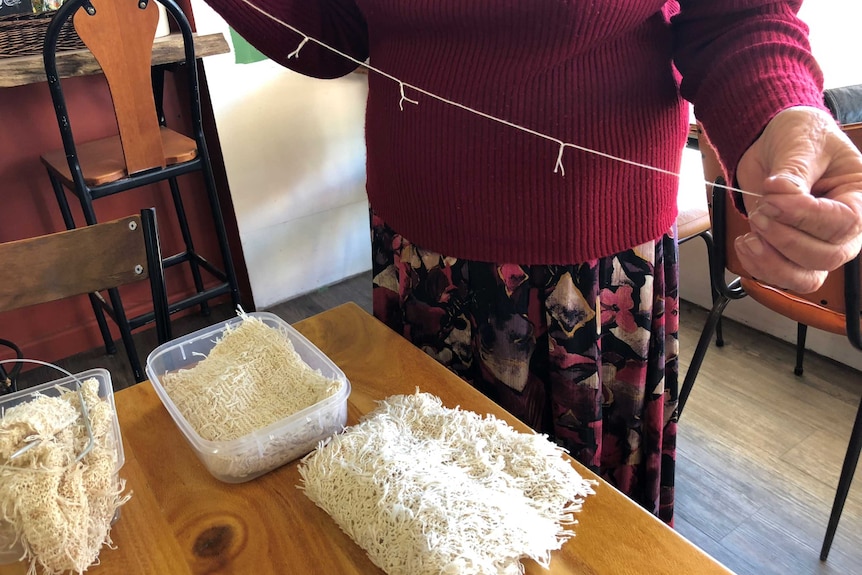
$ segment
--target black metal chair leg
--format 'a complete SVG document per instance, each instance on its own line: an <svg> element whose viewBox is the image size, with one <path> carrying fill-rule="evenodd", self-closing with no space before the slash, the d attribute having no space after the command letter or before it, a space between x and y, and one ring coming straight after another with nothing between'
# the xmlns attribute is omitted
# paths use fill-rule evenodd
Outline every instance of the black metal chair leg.
<svg viewBox="0 0 862 575"><path fill-rule="evenodd" d="M49 171L48 174L56 198L65 224L67 229L75 229L76 226L74 220L68 200L66 196L66 190L60 181Z"/></svg>
<svg viewBox="0 0 862 575"><path fill-rule="evenodd" d="M105 342L106 352L111 355L115 354L117 350L108 326L105 315L104 300L99 302L100 294L90 294L90 298L99 327ZM80 202L82 211L87 225L98 224L89 191L85 193L77 194ZM111 293L112 306L115 314L121 314L125 320L125 316L121 301L117 295L115 303L113 295ZM124 336L124 345L128 350L129 346ZM123 326L118 324L122 334ZM129 326L126 322L126 330ZM137 360L137 356L135 352L135 360ZM137 370L140 371L140 365Z"/></svg>
<svg viewBox="0 0 862 575"><path fill-rule="evenodd" d="M186 213L176 178L169 178L169 184L180 229L186 252L189 256L188 261L196 290L197 293L204 291L204 287L199 264L197 260L192 237L189 227ZM202 315L207 316L211 313L207 300L200 303L200 308Z"/></svg>
<svg viewBox="0 0 862 575"><path fill-rule="evenodd" d="M714 306L719 298L721 293L717 287L717 278L713 277L715 262L713 261L714 255L714 240L711 232L708 230L700 234L706 246L710 273L710 282L712 297L712 302ZM716 346L721 347L724 345L721 317L720 316L717 325L716 323L715 332Z"/></svg>
<svg viewBox="0 0 862 575"><path fill-rule="evenodd" d="M128 359L136 382L140 382L145 381L146 377L140 361L127 319L120 299L119 292L116 288L108 289L109 295L114 312L115 320L119 328L122 340L127 353Z"/></svg>
<svg viewBox="0 0 862 575"><path fill-rule="evenodd" d="M111 355L116 354L117 349L115 344L105 317L100 299L96 294L90 294L89 298L105 348L106 354ZM70 230L76 228L76 226L66 194L66 190L60 181L49 171L48 175L60 209L66 228Z"/></svg>
<svg viewBox="0 0 862 575"><path fill-rule="evenodd" d="M821 562L827 559L848 494L859 459L862 448L862 400L860 403L845 457L830 517L820 555Z"/></svg>
<svg viewBox="0 0 862 575"><path fill-rule="evenodd" d="M682 412L709 347L714 333L724 309L731 299L719 293L718 299L711 310L698 342L696 349L687 371L678 399L677 418L681 417Z"/></svg>
<svg viewBox="0 0 862 575"><path fill-rule="evenodd" d="M110 331L104 312L103 303L98 294L88 294L91 304L105 347L106 355L113 355L117 353L117 348Z"/></svg>
<svg viewBox="0 0 862 575"><path fill-rule="evenodd" d="M198 152L203 161L203 173L213 219L214 226L223 262L225 276L230 288L232 303L235 309L241 305L238 283L228 241L225 224L218 197L214 176L212 172L208 151L205 146L200 146Z"/></svg>
<svg viewBox="0 0 862 575"><path fill-rule="evenodd" d="M794 374L800 377L803 373L803 364L806 345L807 329L807 325L798 322L797 327L796 364L794 368Z"/></svg>
<svg viewBox="0 0 862 575"><path fill-rule="evenodd" d="M724 343L722 327L722 323L723 323L720 317L716 326L715 338L715 342L717 347L723 347Z"/></svg>
<svg viewBox="0 0 862 575"><path fill-rule="evenodd" d="M167 291L164 278L160 242L157 230L155 208L149 208L141 211L141 218L145 242L148 267L150 278L151 293L154 306L154 318L156 325L157 336L159 344L165 343L172 339L172 330L170 320L170 313L168 308Z"/></svg>

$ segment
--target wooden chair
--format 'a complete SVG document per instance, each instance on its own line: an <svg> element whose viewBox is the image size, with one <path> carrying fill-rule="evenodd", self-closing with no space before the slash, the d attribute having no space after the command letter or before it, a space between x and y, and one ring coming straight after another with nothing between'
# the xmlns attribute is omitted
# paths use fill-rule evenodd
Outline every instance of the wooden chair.
<svg viewBox="0 0 862 575"><path fill-rule="evenodd" d="M198 305L206 315L209 300L229 293L235 306L240 303L237 281L204 136L193 37L189 22L174 0L160 0L177 25L184 41L185 59L176 82L188 92L187 112L192 124L192 135L187 136L167 127L161 105L163 70L151 67L151 56L159 16L155 0L67 0L58 11L47 30L43 53L46 72L64 148L47 152L40 157L46 168L67 229L74 229L76 225L66 195L66 189L78 197L87 226L98 223L93 203L100 198L166 180L169 185L185 249L164 259L165 268L183 263L189 266L197 293L169 304L170 314ZM116 135L92 141L79 141L73 132L73 119L67 109L56 61L57 41L61 28L71 18L76 31L101 66L111 94L118 130ZM177 178L193 172L201 172L222 261L221 269L209 262L195 250ZM126 342L129 331L153 321L153 311L126 319L118 293L112 289L111 294L115 315ZM108 353L113 353L115 349L100 300L92 295L91 301ZM143 372L135 349L125 345L136 375ZM205 285L201 271L207 271L215 280L214 285Z"/></svg>
<svg viewBox="0 0 862 575"><path fill-rule="evenodd" d="M137 215L81 228L0 244L0 266L8 280L0 283L0 312L17 309L83 294L90 294L149 279L154 306L154 317L159 343L171 340L171 334L160 249L154 209L149 208ZM119 314L118 323L122 323L122 310L117 296L112 293L110 297L114 313ZM126 347L135 347L130 333L122 333ZM135 372L136 382L146 378L143 372Z"/></svg>
<svg viewBox="0 0 862 575"><path fill-rule="evenodd" d="M862 351L862 338L860 332L860 255L843 267L830 273L824 285L818 291L808 294L798 294L762 283L751 277L740 263L734 248L734 239L750 230L747 222L731 203L725 190L714 186L712 194L712 226L715 244L715 256L711 271L711 278L724 278L726 270L737 277L725 284L723 279L714 286L720 294L712 308L699 340L679 395L678 415L681 416L708 348L713 332L727 304L732 300L749 297L769 309L805 326L847 336L853 346ZM862 447L862 402L860 402L844 461L827 529L821 550L821 561L827 558L857 465ZM714 174L717 164L715 152L702 141L701 149L705 151L705 172ZM858 147L862 143L862 123L842 127ZM724 185L723 175L713 179L717 184ZM802 370L794 370L798 375Z"/></svg>

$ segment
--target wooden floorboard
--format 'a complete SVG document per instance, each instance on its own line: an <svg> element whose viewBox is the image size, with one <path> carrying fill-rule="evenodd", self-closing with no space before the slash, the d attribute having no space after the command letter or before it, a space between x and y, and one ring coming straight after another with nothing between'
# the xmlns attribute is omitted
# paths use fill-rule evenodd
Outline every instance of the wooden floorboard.
<svg viewBox="0 0 862 575"><path fill-rule="evenodd" d="M862 574L862 489L857 481L851 490L828 562L822 563L818 557L841 466L862 390L862 374L815 354L806 354L804 375L793 375L794 346L729 321L725 323L725 347L711 346L679 425L677 491L677 530L741 575L799 574ZM683 302L681 313L681 372L685 372L706 315L704 310Z"/></svg>
<svg viewBox="0 0 862 575"><path fill-rule="evenodd" d="M805 373L799 378L792 373L795 352L793 346L730 321L725 322L725 347L711 346L681 421L678 440L676 530L740 575L862 575L862 486L858 480L852 488L829 560L821 563L818 556L851 427L862 392L862 374L813 353L806 357ZM354 301L369 312L371 308L371 276L369 272L268 309L291 323L347 301ZM96 366L109 368L117 390L133 383L122 350L115 356L106 356L101 348L60 362L72 372ZM685 372L707 312L684 302L681 307L681 373ZM226 304L213 309L209 317L192 316L174 321L175 337L235 315ZM142 358L156 345L150 331L136 336ZM36 381L54 379L43 372Z"/></svg>

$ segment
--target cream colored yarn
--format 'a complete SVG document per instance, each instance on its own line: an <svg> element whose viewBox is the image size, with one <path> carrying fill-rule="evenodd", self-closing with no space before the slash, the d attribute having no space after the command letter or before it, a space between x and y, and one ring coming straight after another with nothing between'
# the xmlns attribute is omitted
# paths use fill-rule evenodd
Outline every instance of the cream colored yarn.
<svg viewBox="0 0 862 575"><path fill-rule="evenodd" d="M561 450L542 435L518 433L502 420L457 409L446 409L438 398L418 391L415 395L389 397L361 421L305 457L299 469L305 494L334 519L340 528L365 550L372 561L390 575L510 575L524 573L520 558L529 557L547 567L552 552L573 536L574 514L592 491L592 482L583 479L561 456Z"/></svg>
<svg viewBox="0 0 862 575"><path fill-rule="evenodd" d="M269 425L334 395L343 385L342 381L328 379L304 363L286 335L253 316L243 315L244 319L235 329L228 328L206 358L191 368L165 374L161 380L165 390L179 411L202 438L212 441L230 441Z"/></svg>
<svg viewBox="0 0 862 575"><path fill-rule="evenodd" d="M111 523L118 508L130 497L123 496L124 482L116 477L117 451L112 426L114 415L108 403L98 396L98 380L90 379L83 382L82 390L88 411L94 442L93 449L79 462L74 461L89 441L80 406L79 394L69 390L56 397L40 396L6 410L0 421L0 542L23 547L22 559L30 561L28 574L33 575L40 569L47 575L53 575L69 571L81 574L97 560L102 544L111 544L110 535ZM37 445L14 459L9 456L33 439L40 440Z"/></svg>

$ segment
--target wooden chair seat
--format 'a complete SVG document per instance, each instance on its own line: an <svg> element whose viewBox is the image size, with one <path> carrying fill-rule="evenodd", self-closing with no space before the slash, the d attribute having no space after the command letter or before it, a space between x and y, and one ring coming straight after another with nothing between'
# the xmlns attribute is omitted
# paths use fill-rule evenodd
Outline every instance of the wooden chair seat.
<svg viewBox="0 0 862 575"><path fill-rule="evenodd" d="M97 186L116 181L129 176L119 135L116 135L76 145L76 148L85 182L90 186ZM171 165L188 161L197 157L197 146L194 140L166 127L160 129L164 152L165 165ZM68 187L74 190L74 184L65 151L61 149L41 154L41 162Z"/></svg>
<svg viewBox="0 0 862 575"><path fill-rule="evenodd" d="M678 236L681 240L696 236L710 229L711 227L711 221L709 212L705 203L703 206L689 206L684 209L681 205L677 220L677 226Z"/></svg>

